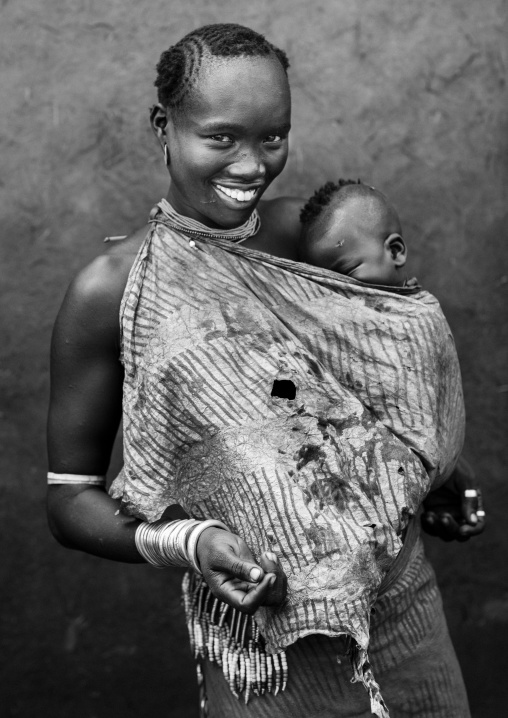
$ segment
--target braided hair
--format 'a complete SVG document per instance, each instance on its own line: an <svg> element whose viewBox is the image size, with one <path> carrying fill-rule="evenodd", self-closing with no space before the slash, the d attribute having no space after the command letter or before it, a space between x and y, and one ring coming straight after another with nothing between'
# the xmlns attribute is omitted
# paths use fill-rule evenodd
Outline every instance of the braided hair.
<svg viewBox="0 0 508 718"><path fill-rule="evenodd" d="M373 189L362 183L360 179L356 181L351 179L339 179L337 183L329 181L319 188L303 207L300 213L300 223L307 224L315 220L322 212L325 207L329 205L333 197L339 193L344 187L354 185L359 188L361 187L369 190ZM358 193L363 193L361 189ZM345 198L346 193L343 193Z"/></svg>
<svg viewBox="0 0 508 718"><path fill-rule="evenodd" d="M246 27L236 24L213 24L201 27L191 32L163 53L156 67L157 77L154 84L157 88L159 102L165 107L173 109L181 108L183 102L195 83L204 55L225 58L247 56L263 56L276 55L287 75L289 64L288 59L284 51L272 45L260 34Z"/></svg>

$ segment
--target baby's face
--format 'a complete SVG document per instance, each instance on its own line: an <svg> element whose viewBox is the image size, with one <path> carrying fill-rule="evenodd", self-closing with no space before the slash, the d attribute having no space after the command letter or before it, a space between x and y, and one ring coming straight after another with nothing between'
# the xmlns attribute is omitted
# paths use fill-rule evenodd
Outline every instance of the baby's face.
<svg viewBox="0 0 508 718"><path fill-rule="evenodd" d="M405 262L405 248L401 235L400 221L394 209L375 197L350 197L346 202L331 210L313 230L313 236L307 244L307 261L312 264L332 270L369 284L379 284L387 286L404 284L400 271ZM403 247L404 259L401 264L400 252L397 254L397 245Z"/></svg>
<svg viewBox="0 0 508 718"><path fill-rule="evenodd" d="M389 286L403 284L400 268L405 262L405 247L401 237L401 226L395 211L387 205L381 205L377 198L363 197L351 197L343 204L328 213L323 221L313 229L313 236L307 247L307 261L312 264L330 269L366 283ZM397 260L397 252L394 248L399 239L404 252L404 261L400 265L400 252Z"/></svg>

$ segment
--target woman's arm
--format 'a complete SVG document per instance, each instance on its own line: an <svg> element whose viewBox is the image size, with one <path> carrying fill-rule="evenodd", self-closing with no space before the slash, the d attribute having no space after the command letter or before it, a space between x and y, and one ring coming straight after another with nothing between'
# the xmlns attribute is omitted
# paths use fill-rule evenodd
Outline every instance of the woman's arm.
<svg viewBox="0 0 508 718"><path fill-rule="evenodd" d="M119 504L102 489L83 485L70 486L57 485L48 487L48 518L51 531L57 540L66 547L79 550L108 559L132 563L142 563L145 562L136 549L134 538L139 521L118 512Z"/></svg>
<svg viewBox="0 0 508 718"><path fill-rule="evenodd" d="M121 417L123 369L119 359L119 308L132 256L101 256L82 271L70 286L55 324L51 352L51 390L48 423L48 446L49 470L56 473L102 475L107 473L113 445ZM119 505L100 488L84 484L75 486L57 485L48 486L48 515L50 528L57 539L66 546L115 560L138 562L143 560L135 549L134 538L137 521L118 512Z"/></svg>

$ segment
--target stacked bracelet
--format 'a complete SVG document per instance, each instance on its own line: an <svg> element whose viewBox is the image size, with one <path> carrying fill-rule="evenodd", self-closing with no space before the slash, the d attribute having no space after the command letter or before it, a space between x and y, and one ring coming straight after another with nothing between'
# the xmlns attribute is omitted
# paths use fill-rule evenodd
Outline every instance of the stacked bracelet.
<svg viewBox="0 0 508 718"><path fill-rule="evenodd" d="M229 530L225 524L217 520L209 519L210 520L200 521L198 526L193 529L190 534L187 543L187 552L189 561L196 572L201 573L199 562L197 556L197 546L200 535L206 528L215 527L223 529L227 531Z"/></svg>
<svg viewBox="0 0 508 718"><path fill-rule="evenodd" d="M192 566L196 572L201 573L196 550L199 537L206 528L215 527L228 530L222 522L214 520L199 521L194 519L187 519L169 522L163 521L152 523L143 523L138 526L135 535L136 548L142 557L152 565L160 568L170 566Z"/></svg>

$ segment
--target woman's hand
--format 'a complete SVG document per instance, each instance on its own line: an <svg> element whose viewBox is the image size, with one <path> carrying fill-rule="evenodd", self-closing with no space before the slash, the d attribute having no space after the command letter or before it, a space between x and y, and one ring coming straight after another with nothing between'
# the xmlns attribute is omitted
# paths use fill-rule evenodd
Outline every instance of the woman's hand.
<svg viewBox="0 0 508 718"><path fill-rule="evenodd" d="M224 530L212 527L204 530L198 540L197 555L204 579L216 597L244 613L253 614L260 605L280 605L286 597L287 579L278 562L274 553L266 552L261 556L260 565L256 563L252 553L243 539Z"/></svg>
<svg viewBox="0 0 508 718"><path fill-rule="evenodd" d="M430 493L423 503L424 511L421 519L422 527L428 534L439 537L446 541L457 540L463 542L468 540L473 536L483 532L485 525L485 514L483 506L481 491L478 487L473 470L462 457L458 461L457 466L447 482L438 489Z"/></svg>

